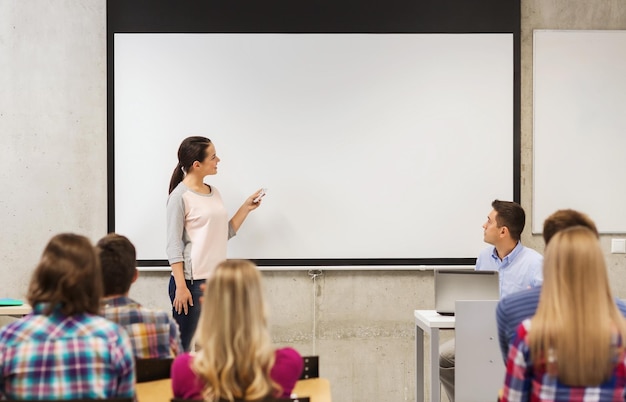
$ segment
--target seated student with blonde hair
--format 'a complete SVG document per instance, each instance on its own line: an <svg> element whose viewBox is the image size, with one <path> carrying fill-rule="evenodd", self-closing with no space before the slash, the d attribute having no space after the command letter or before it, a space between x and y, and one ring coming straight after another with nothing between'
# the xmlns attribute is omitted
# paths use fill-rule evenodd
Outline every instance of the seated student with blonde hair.
<svg viewBox="0 0 626 402"><path fill-rule="evenodd" d="M199 323L194 338L198 351L180 354L174 361L171 372L173 393L176 398L199 399L210 401L242 399L251 401L269 397L289 397L303 370L303 359L297 351L291 348L276 349L272 346L268 327L260 274L257 268L252 262L244 260L227 260L219 264L207 283L204 292Z"/></svg>
<svg viewBox="0 0 626 402"><path fill-rule="evenodd" d="M541 291L541 287L535 287L530 289L515 293L501 299L497 306L496 313L499 343L504 363L507 362L509 344L515 336L519 324L524 320L531 317L535 314L539 301ZM592 219L584 213L570 209L557 210L544 221L543 228L543 238L547 247L552 237L560 231L575 226L581 226L589 228L595 235L599 239L599 235L596 226ZM626 317L626 303L617 298L615 301L622 314Z"/></svg>
<svg viewBox="0 0 626 402"><path fill-rule="evenodd" d="M97 245L103 276L104 297L101 302L102 313L106 318L119 324L126 330L130 337L135 357L143 359L154 358L169 358L178 355L182 350L178 324L169 316L168 312L149 309L128 297L131 285L138 279L138 271L136 267L136 251L134 245L124 236L114 233L109 233L98 241Z"/></svg>
<svg viewBox="0 0 626 402"><path fill-rule="evenodd" d="M575 401L595 402L624 400L626 381L626 364L623 344L626 334L626 323L612 296L604 257L596 234L586 227L577 226L557 232L546 247L544 263L544 280L536 313L531 319L524 320L509 348L504 386L501 398L501 402L526 401Z"/></svg>
<svg viewBox="0 0 626 402"><path fill-rule="evenodd" d="M26 300L34 307L32 313L0 329L0 397L15 400L132 398L135 394L135 370L131 344L126 332L116 324L98 315L102 290L100 266L95 249L86 237L74 234L58 234L49 241L32 276Z"/></svg>

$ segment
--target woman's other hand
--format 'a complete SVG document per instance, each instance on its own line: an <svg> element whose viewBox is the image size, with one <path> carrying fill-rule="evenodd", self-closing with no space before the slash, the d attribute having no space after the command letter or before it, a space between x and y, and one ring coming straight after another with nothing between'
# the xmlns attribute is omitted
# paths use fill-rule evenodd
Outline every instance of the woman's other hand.
<svg viewBox="0 0 626 402"><path fill-rule="evenodd" d="M193 306L193 300L192 295L189 289L185 286L176 288L175 297L173 303L173 308L178 314L182 314L184 312L185 315L187 315L189 306Z"/></svg>

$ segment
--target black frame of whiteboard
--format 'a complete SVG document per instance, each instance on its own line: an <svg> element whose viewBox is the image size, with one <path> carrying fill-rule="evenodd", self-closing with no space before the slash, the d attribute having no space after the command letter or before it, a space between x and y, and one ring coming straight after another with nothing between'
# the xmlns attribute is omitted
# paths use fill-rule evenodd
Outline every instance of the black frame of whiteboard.
<svg viewBox="0 0 626 402"><path fill-rule="evenodd" d="M236 2L213 0L178 1L174 0L107 0L107 192L108 232L115 232L114 119L114 33L513 33L513 99L513 199L520 202L521 144L520 112L521 76L520 44L521 30L520 0L340 0L316 0L303 2L290 0L244 0ZM475 265L475 258L386 259L262 259L253 261L260 266L392 266ZM169 266L166 260L138 260L138 267Z"/></svg>

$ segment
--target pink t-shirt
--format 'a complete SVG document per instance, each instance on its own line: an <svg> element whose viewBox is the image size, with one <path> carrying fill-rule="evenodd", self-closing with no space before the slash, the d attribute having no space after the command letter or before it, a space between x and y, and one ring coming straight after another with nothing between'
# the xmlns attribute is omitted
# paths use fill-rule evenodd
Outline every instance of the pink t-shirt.
<svg viewBox="0 0 626 402"><path fill-rule="evenodd" d="M211 194L195 193L182 182L170 194L167 203L167 254L170 265L182 261L185 279L208 279L218 264L227 258L227 242L230 235L228 213L219 192L216 187L211 186Z"/></svg>
<svg viewBox="0 0 626 402"><path fill-rule="evenodd" d="M184 353L176 357L172 365L171 372L172 385L174 397L186 399L202 399L202 392L204 388L204 384L203 380L196 376L191 367L193 356L188 353ZM290 395L303 370L303 360L300 354L293 348L276 349L275 356L275 363L270 372L271 378L283 388L283 394L276 397L284 398L288 398Z"/></svg>

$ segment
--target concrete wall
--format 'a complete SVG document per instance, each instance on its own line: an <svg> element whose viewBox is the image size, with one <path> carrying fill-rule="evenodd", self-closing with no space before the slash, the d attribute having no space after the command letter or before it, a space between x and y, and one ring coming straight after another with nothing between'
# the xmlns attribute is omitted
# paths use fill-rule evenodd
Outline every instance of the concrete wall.
<svg viewBox="0 0 626 402"><path fill-rule="evenodd" d="M52 235L62 231L80 232L95 240L106 233L106 16L104 0L0 0L0 169L2 180L0 245L2 296L23 297L32 271L44 246ZM271 310L273 335L277 343L293 345L304 354L321 355L321 375L330 379L335 401L394 401L414 399L414 330L412 310L433 308L433 272L391 271L326 271L314 280L304 271L264 272L265 285ZM532 29L626 29L626 4L621 0L522 0L522 203L530 217L532 186ZM168 309L167 273L144 273L130 294L148 306ZM612 282L619 297L626 298L626 255L608 255L610 236L602 236L602 243L607 255ZM527 229L523 241L541 251L544 247L539 236L531 236ZM477 217L476 235L481 236L482 217ZM486 200L485 215L489 210L490 200Z"/></svg>

